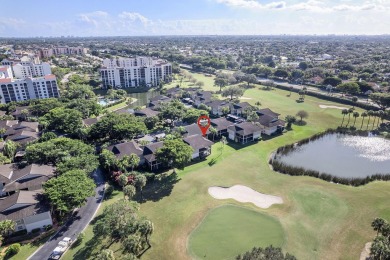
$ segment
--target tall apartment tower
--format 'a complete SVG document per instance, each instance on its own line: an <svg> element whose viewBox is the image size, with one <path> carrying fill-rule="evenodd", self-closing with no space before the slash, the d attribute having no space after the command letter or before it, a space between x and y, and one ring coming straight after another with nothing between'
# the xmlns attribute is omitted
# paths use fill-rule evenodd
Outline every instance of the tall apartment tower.
<svg viewBox="0 0 390 260"><path fill-rule="evenodd" d="M51 69L49 63L40 63L38 59L25 56L18 60L3 60L2 64L6 66L0 66L0 87L1 103L8 103L14 101L20 101L32 99L40 99L53 97L57 98L60 96L55 75L51 75Z"/></svg>
<svg viewBox="0 0 390 260"><path fill-rule="evenodd" d="M138 87L150 87L157 86L161 80L170 81L172 73L172 65L165 60L148 57L138 57L134 58L123 58L103 59L103 65L100 70L102 83L104 88L113 87L123 88Z"/></svg>

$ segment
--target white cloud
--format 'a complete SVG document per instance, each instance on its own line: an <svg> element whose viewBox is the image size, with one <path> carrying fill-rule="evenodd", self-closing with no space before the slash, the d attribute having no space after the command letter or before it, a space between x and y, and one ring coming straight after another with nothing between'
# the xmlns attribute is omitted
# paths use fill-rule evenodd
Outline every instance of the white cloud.
<svg viewBox="0 0 390 260"><path fill-rule="evenodd" d="M142 15L138 13L132 12L122 12L122 13L118 15L118 17L125 20L129 20L131 22L138 22L138 21L145 25L146 25L152 22L149 19Z"/></svg>
<svg viewBox="0 0 390 260"><path fill-rule="evenodd" d="M282 9L286 7L286 2L284 1L275 2L271 2L267 4L262 4L259 2L255 0L215 0L219 3L225 4L232 7L246 8L249 9L258 9L262 10L267 9Z"/></svg>
<svg viewBox="0 0 390 260"><path fill-rule="evenodd" d="M236 8L242 8L254 10L277 9L300 11L316 12L320 12L322 13L326 12L345 11L367 11L374 10L379 11L390 10L390 0L368 0L364 2L356 3L358 1L344 0L339 0L340 4L334 4L327 3L327 5L324 1L316 0L312 0L304 1L289 5L284 1L277 2L273 2L266 4L262 4L261 2L254 0L214 0L218 3L224 4L231 7ZM355 4L350 4L354 2Z"/></svg>
<svg viewBox="0 0 390 260"><path fill-rule="evenodd" d="M100 24L99 23L102 19L106 19L109 16L107 12L101 11L96 11L94 12L81 14L79 15L79 19L84 22L92 24L96 27Z"/></svg>

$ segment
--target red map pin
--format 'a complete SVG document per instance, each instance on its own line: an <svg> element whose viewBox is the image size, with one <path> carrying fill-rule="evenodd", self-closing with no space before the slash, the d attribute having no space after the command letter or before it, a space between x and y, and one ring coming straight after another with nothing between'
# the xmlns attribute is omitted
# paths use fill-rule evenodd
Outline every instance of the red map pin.
<svg viewBox="0 0 390 260"><path fill-rule="evenodd" d="M206 135L207 131L210 126L210 119L209 117L205 115L202 115L198 118L197 123L204 137Z"/></svg>

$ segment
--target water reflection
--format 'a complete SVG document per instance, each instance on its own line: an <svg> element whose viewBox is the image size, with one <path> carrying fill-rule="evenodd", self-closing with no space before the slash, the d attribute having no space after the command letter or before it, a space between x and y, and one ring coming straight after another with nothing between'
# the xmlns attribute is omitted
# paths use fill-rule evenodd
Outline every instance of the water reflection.
<svg viewBox="0 0 390 260"><path fill-rule="evenodd" d="M369 175L378 174L390 174L390 141L379 137L367 137L353 136L338 134L329 134L303 145L284 155L278 155L279 160L289 165L300 167L334 175L340 177L359 177L363 178Z"/></svg>

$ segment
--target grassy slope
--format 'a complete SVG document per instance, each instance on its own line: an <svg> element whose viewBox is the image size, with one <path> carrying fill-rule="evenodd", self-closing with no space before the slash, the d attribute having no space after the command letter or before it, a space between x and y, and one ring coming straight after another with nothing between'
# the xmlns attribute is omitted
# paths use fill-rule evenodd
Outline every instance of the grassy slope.
<svg viewBox="0 0 390 260"><path fill-rule="evenodd" d="M261 102L263 107L268 107L280 113L282 118L288 114L294 114L301 109L307 110L310 115L307 126L293 126L294 130L277 137L235 150L238 147L226 146L221 157L218 150L219 144L213 145L213 154L204 162L194 164L179 172L180 180L169 193L169 196L164 196L142 204L140 213L154 221L155 231L152 237L152 247L142 258L147 259L188 259L187 242L188 236L198 225L210 209L229 203L237 205L243 205L231 200L225 201L212 199L207 192L208 187L216 185L227 186L238 184L246 185L260 192L281 196L285 203L265 210L257 208L251 204L244 204L248 208L278 218L285 232L285 240L284 249L302 259L356 259L366 242L372 239L375 233L370 228L371 219L378 216L390 219L390 209L387 204L390 193L390 182L376 182L357 188L333 184L310 177L294 177L282 175L271 171L267 163L270 153L280 146L291 143L331 127L335 127L340 124L342 116L339 109L319 109L319 104L341 105L307 96L305 103L299 104L294 101L298 96L287 97L288 92L280 90L266 91L257 88L247 90L244 96L253 99L245 100L253 104L257 101ZM68 253L64 259L71 259L74 254L82 247L78 247ZM207 162L218 156L217 163L210 167ZM92 237L92 229L90 225L86 232L88 237ZM112 249L119 249L119 245L113 245ZM355 125L360 126L360 118ZM100 249L96 246L95 251Z"/></svg>
<svg viewBox="0 0 390 260"><path fill-rule="evenodd" d="M240 207L228 205L211 210L199 226L194 230L189 239L189 247L191 254L195 257L206 259L233 259L240 253L250 250L254 244L265 247L272 243L275 246L283 246L284 236L282 228L279 222L275 219L266 215Z"/></svg>

